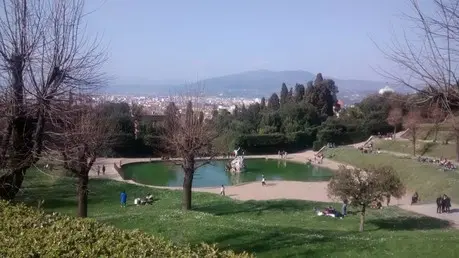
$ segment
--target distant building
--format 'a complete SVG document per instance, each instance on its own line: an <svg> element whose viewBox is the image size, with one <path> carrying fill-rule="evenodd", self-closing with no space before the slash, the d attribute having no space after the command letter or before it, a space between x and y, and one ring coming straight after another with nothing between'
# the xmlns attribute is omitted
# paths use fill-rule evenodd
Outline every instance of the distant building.
<svg viewBox="0 0 459 258"><path fill-rule="evenodd" d="M387 85L385 87L379 90L379 94L381 95L385 93L389 93L389 92L391 93L396 92L394 90Z"/></svg>

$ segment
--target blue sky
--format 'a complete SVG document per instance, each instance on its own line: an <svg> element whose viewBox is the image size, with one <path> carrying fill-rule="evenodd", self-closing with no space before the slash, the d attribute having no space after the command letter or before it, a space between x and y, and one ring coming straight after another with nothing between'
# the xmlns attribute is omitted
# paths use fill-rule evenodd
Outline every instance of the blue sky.
<svg viewBox="0 0 459 258"><path fill-rule="evenodd" d="M391 67L369 37L382 44L389 42L393 31L405 26L400 17L400 13L409 10L406 0L323 0L319 1L305 0L192 0L90 0L88 8L96 11L88 19L88 33L100 33L109 51L109 60L104 68L109 74L113 75L117 83L157 82L171 81L178 82L189 81L257 69L281 70L304 70L342 79L360 79L385 80L371 68L376 66Z"/></svg>

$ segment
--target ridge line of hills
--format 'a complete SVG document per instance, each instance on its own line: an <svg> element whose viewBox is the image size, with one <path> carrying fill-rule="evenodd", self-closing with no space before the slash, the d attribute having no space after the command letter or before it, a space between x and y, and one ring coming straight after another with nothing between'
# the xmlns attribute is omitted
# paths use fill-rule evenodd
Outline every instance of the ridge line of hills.
<svg viewBox="0 0 459 258"><path fill-rule="evenodd" d="M243 97L252 98L268 96L274 92L279 92L281 87L282 83L286 83L288 87L293 87L297 82L306 85L307 82L314 79L316 75L308 71L296 70L277 71L263 70L255 70L204 79L197 82L190 83L174 84L151 83L145 82L139 83L121 84L109 86L106 90L107 93L133 95L168 95L180 92L186 85L203 87L204 94L212 96L235 97ZM338 97L348 97L351 95L367 95L371 93L375 93L380 89L386 86L385 82L378 81L351 79L341 79L323 74L324 78L334 79L339 91ZM406 89L401 88L396 91L406 92Z"/></svg>

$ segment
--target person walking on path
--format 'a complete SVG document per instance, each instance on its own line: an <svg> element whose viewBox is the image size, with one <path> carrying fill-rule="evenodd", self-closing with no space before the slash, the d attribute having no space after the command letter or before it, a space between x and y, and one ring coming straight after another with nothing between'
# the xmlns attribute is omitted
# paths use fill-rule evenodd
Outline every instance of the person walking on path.
<svg viewBox="0 0 459 258"><path fill-rule="evenodd" d="M102 167L102 174L105 175L105 171L106 169L104 164Z"/></svg>
<svg viewBox="0 0 459 258"><path fill-rule="evenodd" d="M224 185L221 185L221 188L220 195L225 196L225 189Z"/></svg>
<svg viewBox="0 0 459 258"><path fill-rule="evenodd" d="M100 174L100 168L101 170L100 166L97 166L97 176L101 175Z"/></svg>
<svg viewBox="0 0 459 258"><path fill-rule="evenodd" d="M262 186L266 186L266 183L264 175L262 175Z"/></svg>
<svg viewBox="0 0 459 258"><path fill-rule="evenodd" d="M125 191L123 190L120 195L120 200L122 209L124 207L126 207L127 197L127 195Z"/></svg>

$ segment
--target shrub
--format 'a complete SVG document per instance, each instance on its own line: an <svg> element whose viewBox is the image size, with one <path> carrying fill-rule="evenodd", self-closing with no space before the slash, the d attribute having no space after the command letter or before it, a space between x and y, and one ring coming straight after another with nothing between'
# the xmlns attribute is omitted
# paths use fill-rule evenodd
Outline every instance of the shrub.
<svg viewBox="0 0 459 258"><path fill-rule="evenodd" d="M288 145L287 149L290 151L294 151L301 150L312 147L312 145L315 139L315 135L316 131L314 130L307 130L309 131L304 131L287 134Z"/></svg>
<svg viewBox="0 0 459 258"><path fill-rule="evenodd" d="M278 133L272 134L242 135L236 138L235 143L235 147L240 147L248 153L246 154L261 154L276 153L280 150L283 150L291 152L305 149L312 146L312 144L315 139L316 129L313 128L308 130L286 134L286 135Z"/></svg>
<svg viewBox="0 0 459 258"><path fill-rule="evenodd" d="M235 140L236 146L239 146L249 154L273 153L277 153L277 151L281 150L286 148L288 141L286 136L282 134L265 134L261 135L242 135Z"/></svg>
<svg viewBox="0 0 459 258"><path fill-rule="evenodd" d="M224 258L243 257L253 257L247 253L237 254L231 251L220 251L213 246L202 244L198 246L177 246L166 240L146 234L137 230L129 231L119 229L99 223L91 219L82 219L54 214L48 214L22 204L14 205L0 200L0 215L2 219L0 226L0 257L137 257L220 257Z"/></svg>

